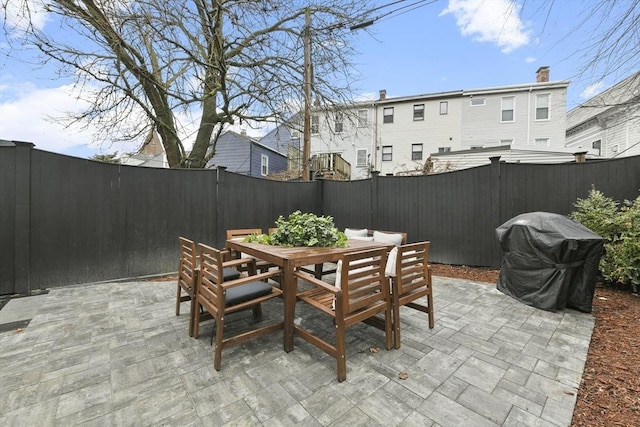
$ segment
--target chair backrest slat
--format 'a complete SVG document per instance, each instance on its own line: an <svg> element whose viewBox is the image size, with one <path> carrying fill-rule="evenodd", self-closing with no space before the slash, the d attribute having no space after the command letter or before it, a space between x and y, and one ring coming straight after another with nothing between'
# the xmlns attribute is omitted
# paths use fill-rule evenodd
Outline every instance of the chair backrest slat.
<svg viewBox="0 0 640 427"><path fill-rule="evenodd" d="M197 264L197 256L195 243L193 241L183 237L179 237L180 247L180 258L178 271L179 279L180 281L190 285L195 279Z"/></svg>
<svg viewBox="0 0 640 427"><path fill-rule="evenodd" d="M227 240L247 237L248 236L254 234L262 234L262 229L258 228L249 228L245 229L235 229L227 230L226 232L226 236Z"/></svg>
<svg viewBox="0 0 640 427"><path fill-rule="evenodd" d="M398 279L399 291L401 296L418 288L426 286L429 282L428 261L428 253L430 242L420 242L412 244L403 245L398 248L398 252L396 266L396 275Z"/></svg>
<svg viewBox="0 0 640 427"><path fill-rule="evenodd" d="M345 315L352 313L377 303L381 301L385 301L388 296L388 283L384 273L384 268L386 264L387 254L386 248L377 249L347 254L342 257L341 287L343 294L344 309Z"/></svg>
<svg viewBox="0 0 640 427"><path fill-rule="evenodd" d="M220 286L224 281L223 252L217 249L200 243L199 247L201 255L201 264L200 268L201 282L202 287L201 291L205 296L205 298L215 305L220 297Z"/></svg>

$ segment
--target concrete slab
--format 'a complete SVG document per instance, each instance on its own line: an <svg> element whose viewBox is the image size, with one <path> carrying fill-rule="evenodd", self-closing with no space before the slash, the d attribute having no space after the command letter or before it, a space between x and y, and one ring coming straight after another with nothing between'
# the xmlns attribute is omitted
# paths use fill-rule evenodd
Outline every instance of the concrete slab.
<svg viewBox="0 0 640 427"><path fill-rule="evenodd" d="M30 322L22 329L0 332L0 425L261 425L266 426L289 425L437 425L442 427L465 425L527 425L570 426L594 320L591 315L570 310L550 314L527 306L497 291L493 285L434 276L435 328L429 329L425 313L402 307L402 348L384 351L384 333L363 323L347 330L347 381L337 383L335 360L297 337L294 351L287 353L282 349L282 331L222 350L222 370L213 369L213 349L209 343L213 322L203 322L199 340L188 336L189 302L183 303L180 317L175 315L175 283L144 281L108 283L52 289L47 295L12 299L0 312L0 322ZM296 322L331 337L334 329L329 318L301 304L296 307ZM250 312L227 316L226 331L237 332L253 321ZM282 318L282 302L278 299L263 304L264 323Z"/></svg>
<svg viewBox="0 0 640 427"><path fill-rule="evenodd" d="M31 319L37 314L41 306L44 302L46 298L47 294L41 294L32 296L13 298L6 303L0 310L0 332L26 327Z"/></svg>

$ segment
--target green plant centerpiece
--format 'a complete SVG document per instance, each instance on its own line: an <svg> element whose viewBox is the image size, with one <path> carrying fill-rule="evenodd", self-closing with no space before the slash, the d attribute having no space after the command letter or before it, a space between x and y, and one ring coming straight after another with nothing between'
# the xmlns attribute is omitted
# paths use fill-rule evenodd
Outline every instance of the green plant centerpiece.
<svg viewBox="0 0 640 427"><path fill-rule="evenodd" d="M253 235L247 237L244 241L255 242L265 244L298 247L302 246L313 247L347 247L348 240L345 234L336 228L332 216L320 216L310 213L303 213L298 210L289 215L287 219L281 216L277 219L275 223L277 230L271 234Z"/></svg>

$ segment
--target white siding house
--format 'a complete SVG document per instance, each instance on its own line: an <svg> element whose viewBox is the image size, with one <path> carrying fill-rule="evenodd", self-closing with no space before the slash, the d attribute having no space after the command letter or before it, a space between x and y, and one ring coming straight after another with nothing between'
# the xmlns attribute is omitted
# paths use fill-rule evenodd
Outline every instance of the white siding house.
<svg viewBox="0 0 640 427"><path fill-rule="evenodd" d="M607 158L623 157L640 154L640 73L636 73L567 113L566 145L577 150L587 151L595 155Z"/></svg>
<svg viewBox="0 0 640 427"><path fill-rule="evenodd" d="M416 170L422 170L424 164L430 153L435 152L444 147L450 147L455 144L456 148L461 148L462 116L461 100L462 91L440 93L398 98L386 98L386 93L381 91L379 100L376 105L377 119L376 136L377 148L373 157L373 165L381 174L400 173Z"/></svg>
<svg viewBox="0 0 640 427"><path fill-rule="evenodd" d="M351 179L367 179L370 175L370 168L373 163L372 156L374 145L375 111L373 102L363 102L329 110L322 110L314 109L311 114L310 156L334 153L340 154L351 166Z"/></svg>
<svg viewBox="0 0 640 427"><path fill-rule="evenodd" d="M460 152L463 157L469 158L468 150L507 146L514 150L509 157L518 153L527 158L527 148L538 153L533 157L553 157L552 162L567 161L567 153L571 156L571 149L565 149L566 113L566 93L569 81L548 82L549 70L547 66L537 70L535 83L387 98L386 91L381 90L379 99L369 103L353 104L341 110L317 110L313 112L312 123L311 153L339 153L352 164L352 179L368 178L370 171L378 171L382 174L407 174L420 173L438 156L446 154L448 163L462 166L468 162L452 161L454 152ZM367 115L366 126L358 118L365 110ZM490 163L488 155L483 163Z"/></svg>

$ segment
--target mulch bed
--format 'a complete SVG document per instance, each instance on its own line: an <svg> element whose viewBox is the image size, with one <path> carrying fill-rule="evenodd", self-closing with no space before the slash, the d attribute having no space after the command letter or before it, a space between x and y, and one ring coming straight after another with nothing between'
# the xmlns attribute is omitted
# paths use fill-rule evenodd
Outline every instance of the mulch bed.
<svg viewBox="0 0 640 427"><path fill-rule="evenodd" d="M631 293L630 289L620 289L598 285L595 292L592 313L595 319L595 324L575 408L571 427L594 426L640 426L640 295ZM493 283L497 282L499 270L432 264L434 275Z"/></svg>

